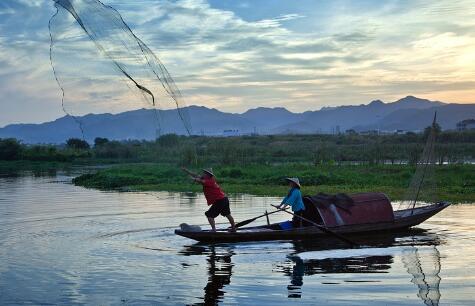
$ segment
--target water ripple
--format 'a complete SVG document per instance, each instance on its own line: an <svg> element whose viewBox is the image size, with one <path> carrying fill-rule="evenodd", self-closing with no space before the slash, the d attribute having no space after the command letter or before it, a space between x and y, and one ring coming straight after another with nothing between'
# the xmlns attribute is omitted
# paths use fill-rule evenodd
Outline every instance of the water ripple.
<svg viewBox="0 0 475 306"><path fill-rule="evenodd" d="M159 192L105 192L77 187L69 183L72 178L59 172L56 177L45 177L23 174L13 177L0 177L0 304L65 305L115 304L134 305L234 304L255 305L293 304L297 298L301 304L369 305L402 304L411 305L468 304L472 301L471 290L475 285L475 254L473 248L475 237L475 206L461 205L450 207L414 230L364 240L365 249L353 250L333 240L321 239L306 241L282 241L211 245L195 244L190 240L174 235L173 230L182 222L208 227L203 212L208 208L202 194ZM231 198L231 206L235 220L243 220L260 214L278 199L242 195ZM286 216L271 215L271 222L285 220ZM229 225L224 218L218 223L222 228ZM264 220L257 220L255 224L264 224Z"/></svg>

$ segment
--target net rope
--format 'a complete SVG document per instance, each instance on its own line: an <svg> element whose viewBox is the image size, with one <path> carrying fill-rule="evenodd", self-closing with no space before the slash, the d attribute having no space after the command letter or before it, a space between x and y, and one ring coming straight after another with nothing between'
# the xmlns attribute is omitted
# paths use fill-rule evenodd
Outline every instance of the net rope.
<svg viewBox="0 0 475 306"><path fill-rule="evenodd" d="M190 121L182 95L175 82L166 68L153 51L138 37L134 33L124 20L118 11L98 0L54 0L56 11L49 21L50 43L50 61L55 79L61 90L61 103L63 111L78 123L84 139L84 129L77 115L79 107L75 105L66 98L67 92L66 86L78 81L80 73L88 73L87 77L101 86L99 81L93 79L102 77L100 69L93 71L79 65L66 58L76 56L76 60L87 61L87 56L81 53L88 42L92 42L94 47L106 62L120 75L120 79L125 80L129 88L139 93L141 97L147 101L149 108L154 109L157 138L161 135L162 129L159 111L160 108L175 108L187 134L191 136L192 130ZM82 36L77 33L70 34L70 41L78 44L64 44L68 38L65 33L69 30L64 28L65 20L72 18L82 31ZM62 50L71 46L76 46L76 49ZM90 102L83 100L81 107ZM70 93L70 99L74 99L74 95ZM58 44L63 38L63 45Z"/></svg>
<svg viewBox="0 0 475 306"><path fill-rule="evenodd" d="M407 189L403 199L396 210L403 210L412 209L423 206L429 205L437 202L435 169L436 163L435 149L436 135L436 115L434 115L434 119L427 138L421 157L417 163L415 172Z"/></svg>

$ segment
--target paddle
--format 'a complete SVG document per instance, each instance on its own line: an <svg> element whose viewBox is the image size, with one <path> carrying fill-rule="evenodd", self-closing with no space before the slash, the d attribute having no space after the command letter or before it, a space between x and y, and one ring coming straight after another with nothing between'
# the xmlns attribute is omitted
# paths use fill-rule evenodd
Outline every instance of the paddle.
<svg viewBox="0 0 475 306"><path fill-rule="evenodd" d="M250 223L256 220L257 219L265 216L271 214L278 212L280 212L280 210L277 210L275 211L258 216L254 218L242 221L235 224L235 226L236 228L241 227Z"/></svg>
<svg viewBox="0 0 475 306"><path fill-rule="evenodd" d="M308 219L301 216L295 214L279 207L271 204L273 207L281 211L283 211L291 215L299 218L309 223L318 228L327 234L328 234L345 242L353 246L359 246L356 243L330 230L326 227L318 224Z"/></svg>

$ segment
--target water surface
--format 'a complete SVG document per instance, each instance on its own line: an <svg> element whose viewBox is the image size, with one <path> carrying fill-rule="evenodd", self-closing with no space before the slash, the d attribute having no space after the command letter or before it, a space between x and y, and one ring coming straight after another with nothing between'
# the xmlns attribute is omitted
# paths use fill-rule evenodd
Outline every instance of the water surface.
<svg viewBox="0 0 475 306"><path fill-rule="evenodd" d="M201 194L160 192L146 193L101 192L71 185L69 175L51 172L44 176L25 173L0 177L0 305L30 304L34 305L83 304L106 305L161 305L218 304L267 305L286 304L365 305L472 305L475 286L475 206L459 205L450 207L414 230L408 232L369 238L359 238L366 248L354 250L337 241L329 239L300 242L285 241L211 245L201 245L173 234L173 230L182 222L204 225L205 200ZM243 220L260 214L279 199L244 195L231 198L231 207L236 220ZM270 221L279 221L287 218L273 214Z"/></svg>

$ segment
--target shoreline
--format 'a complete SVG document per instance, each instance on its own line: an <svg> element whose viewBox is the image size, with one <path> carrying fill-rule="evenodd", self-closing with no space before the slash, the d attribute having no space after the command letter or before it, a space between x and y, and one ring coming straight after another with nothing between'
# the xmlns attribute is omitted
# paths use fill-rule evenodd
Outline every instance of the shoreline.
<svg viewBox="0 0 475 306"><path fill-rule="evenodd" d="M406 165L314 165L307 163L284 163L271 165L215 166L217 180L227 194L246 194L260 196L269 196L282 197L289 191L284 181L285 176L298 176L303 183L302 190L303 195L313 195L320 192L332 194L342 192L346 193L369 192L382 192L388 195L393 202L403 199L415 170L414 166ZM73 184L87 188L112 191L159 191L182 192L202 192L201 186L191 182L178 166L173 164L155 163L114 163L23 161L1 161L0 166L0 173L13 174L19 171L31 171L40 175L51 173L60 170L75 172L79 170L81 174L72 179ZM438 199L455 203L475 203L475 165L471 164L436 165L436 176L438 183L437 193ZM194 167L194 171L199 171L200 167ZM424 195L419 199L424 200Z"/></svg>
<svg viewBox="0 0 475 306"><path fill-rule="evenodd" d="M228 194L247 194L261 196L283 196L289 191L284 181L285 176L296 176L302 179L302 194L307 195L312 195L320 192L334 194L332 193L382 192L387 194L392 201L403 200L414 171L414 167L406 165L352 165L348 166L326 165L310 166L306 164L269 165L225 166L215 168L217 181ZM73 179L73 183L78 186L102 190L133 191L162 191L185 192L201 192L201 186L191 182L181 170L176 166L161 164L142 164L132 164L114 165L81 175ZM475 203L475 165L444 165L436 167L436 177L439 182L436 192L438 199L455 203ZM428 194L421 193L420 200L428 199Z"/></svg>

